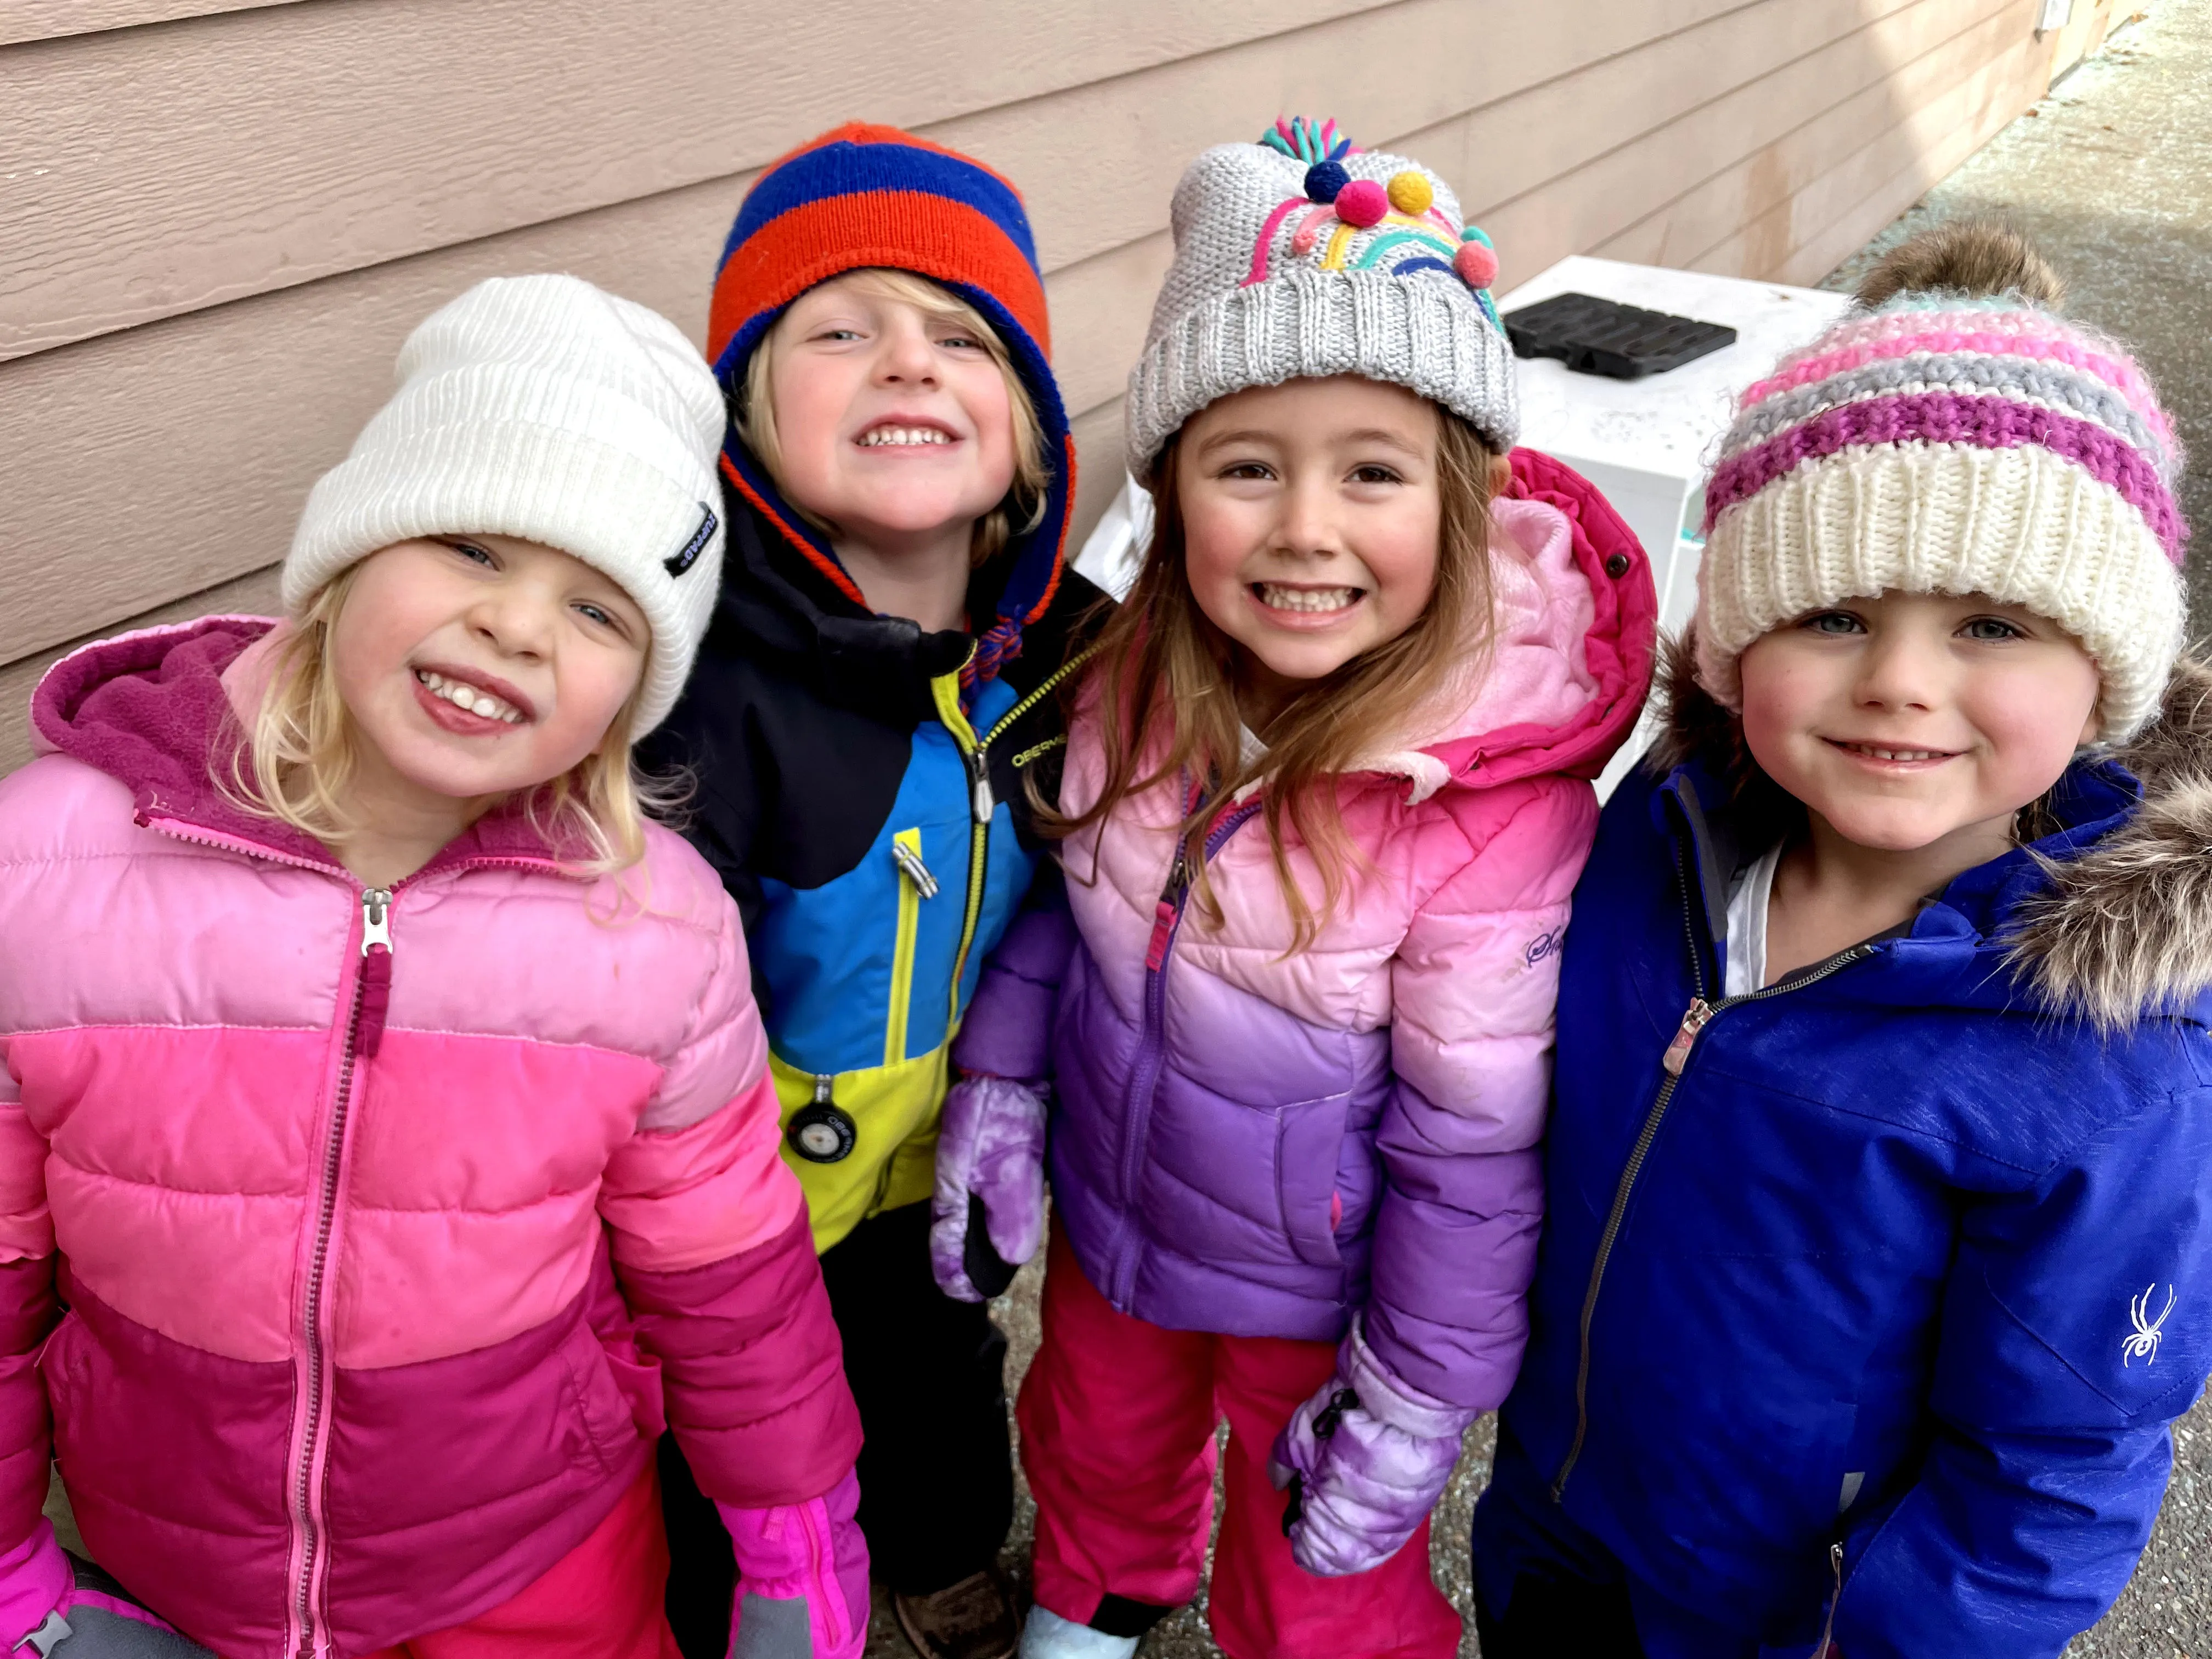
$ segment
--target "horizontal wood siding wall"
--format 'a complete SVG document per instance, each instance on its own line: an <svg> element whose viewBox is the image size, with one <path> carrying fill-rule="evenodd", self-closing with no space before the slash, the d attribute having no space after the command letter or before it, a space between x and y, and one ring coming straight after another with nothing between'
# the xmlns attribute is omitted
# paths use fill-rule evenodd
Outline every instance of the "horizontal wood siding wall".
<svg viewBox="0 0 2212 1659"><path fill-rule="evenodd" d="M981 155L1024 188L1047 271L1059 371L1082 457L1078 530L1087 530L1121 477L1120 392L1170 253L1164 210L1180 168L1206 144L1255 134L1279 112L1334 113L1362 143L1407 149L1443 171L1500 246L1503 288L1574 252L1800 281L1816 279L2044 90L2049 74L2101 38L2113 0L2081 0L2067 29L2036 37L2037 0L939 0L922 41L900 0L813 0L799 28L787 0L667 0L647 8L583 0L0 0L0 772L28 753L21 710L39 672L71 643L122 628L221 610L264 610L303 495L382 399L398 342L428 310L487 274L570 270L663 310L700 337L711 269L737 202L763 163L826 125L857 115L904 125Z"/></svg>

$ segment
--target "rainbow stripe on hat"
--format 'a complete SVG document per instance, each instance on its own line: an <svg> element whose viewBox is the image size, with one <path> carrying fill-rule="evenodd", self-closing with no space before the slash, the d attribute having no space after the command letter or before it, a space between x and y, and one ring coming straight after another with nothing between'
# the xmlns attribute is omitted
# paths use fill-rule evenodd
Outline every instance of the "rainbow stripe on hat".
<svg viewBox="0 0 2212 1659"><path fill-rule="evenodd" d="M1856 312L1746 391L1706 488L1698 639L1699 678L1726 703L1737 702L1736 658L1759 635L1806 611L1889 590L1983 594L2049 616L2081 640L2104 672L2104 734L2124 737L2150 717L2179 643L2184 611L2179 574L2188 532L2175 499L2181 448L2146 376L2118 343L2022 298L1908 290L1874 312Z"/></svg>
<svg viewBox="0 0 2212 1659"><path fill-rule="evenodd" d="M1049 363L1049 331L1044 287L1024 204L1011 183L975 160L892 127L851 122L822 135L771 164L744 198L718 265L709 313L708 356L726 391L738 384L751 352L786 306L813 285L863 267L898 269L936 280L976 307L1001 334L1036 410L1054 476L1039 529L1016 541L995 625L983 632L968 678L987 680L1018 650L1022 627L1044 614L1059 584L1075 473L1074 446ZM725 438L724 476L830 582L857 605L866 600L819 534L789 508L732 428Z"/></svg>

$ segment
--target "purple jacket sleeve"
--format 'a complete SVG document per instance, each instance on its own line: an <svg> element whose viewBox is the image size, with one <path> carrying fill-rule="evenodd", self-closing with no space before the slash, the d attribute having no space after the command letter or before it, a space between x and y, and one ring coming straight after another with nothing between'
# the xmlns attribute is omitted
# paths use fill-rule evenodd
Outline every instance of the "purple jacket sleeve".
<svg viewBox="0 0 2212 1659"><path fill-rule="evenodd" d="M1377 1134L1385 1178L1376 1219L1366 1333L1371 1352L1393 1375L1425 1394L1463 1409L1486 1410L1501 1402L1516 1375L1527 1333L1526 1298L1543 1210L1540 1146L1549 1084L1561 939L1571 892L1595 829L1595 799L1587 782L1548 776L1485 793L1457 819L1428 826L1440 847L1423 865L1449 869L1449 841L1462 837L1457 867L1419 909L1393 967L1392 1087Z"/></svg>
<svg viewBox="0 0 2212 1659"><path fill-rule="evenodd" d="M1029 898L983 967L981 980L953 1048L953 1060L961 1071L1028 1082L1050 1079L1049 1039L1059 988L1078 939L1058 865L1050 862L1041 867Z"/></svg>

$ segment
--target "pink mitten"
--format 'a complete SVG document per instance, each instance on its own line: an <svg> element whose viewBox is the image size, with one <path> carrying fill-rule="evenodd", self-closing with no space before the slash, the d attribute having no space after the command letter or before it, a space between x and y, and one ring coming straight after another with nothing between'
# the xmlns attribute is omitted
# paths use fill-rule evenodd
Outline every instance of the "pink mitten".
<svg viewBox="0 0 2212 1659"><path fill-rule="evenodd" d="M825 1496L800 1504L749 1509L718 1503L716 1506L731 1538L739 1577L732 1626L731 1659L859 1659L866 1643L869 1601L868 1556L855 1518L860 1492L857 1476L850 1472Z"/></svg>

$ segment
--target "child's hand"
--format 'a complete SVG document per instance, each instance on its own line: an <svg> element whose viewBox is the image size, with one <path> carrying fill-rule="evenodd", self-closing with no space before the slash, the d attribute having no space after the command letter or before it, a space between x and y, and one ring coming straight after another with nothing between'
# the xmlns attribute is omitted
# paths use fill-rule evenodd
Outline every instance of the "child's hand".
<svg viewBox="0 0 2212 1659"><path fill-rule="evenodd" d="M1449 1407L1391 1376L1364 1344L1357 1319L1340 1352L1337 1376L1297 1410L1274 1444L1268 1471L1276 1487L1291 1489L1283 1525L1298 1565L1317 1576L1339 1577L1366 1571L1387 1560L1403 1547L1434 1507L1459 1456L1462 1435L1477 1413Z"/></svg>
<svg viewBox="0 0 2212 1659"><path fill-rule="evenodd" d="M729 1659L859 1659L866 1644L869 1606L868 1551L855 1519L860 1490L856 1475L849 1472L827 1495L802 1504L747 1509L720 1503L715 1505L730 1534L739 1578L732 1618Z"/></svg>
<svg viewBox="0 0 2212 1659"><path fill-rule="evenodd" d="M52 1659L212 1659L212 1656L131 1599L106 1574L66 1553L56 1539L50 1522L41 1519L33 1534L0 1559L0 1638L9 1653L26 1652Z"/></svg>
<svg viewBox="0 0 2212 1659"><path fill-rule="evenodd" d="M931 1241L932 1265L937 1281L948 1296L975 1303L1003 1292L1018 1266L1035 1254L1043 1235L1046 1112L1042 1085L978 1073L960 1079L946 1095L937 1155Z"/></svg>

